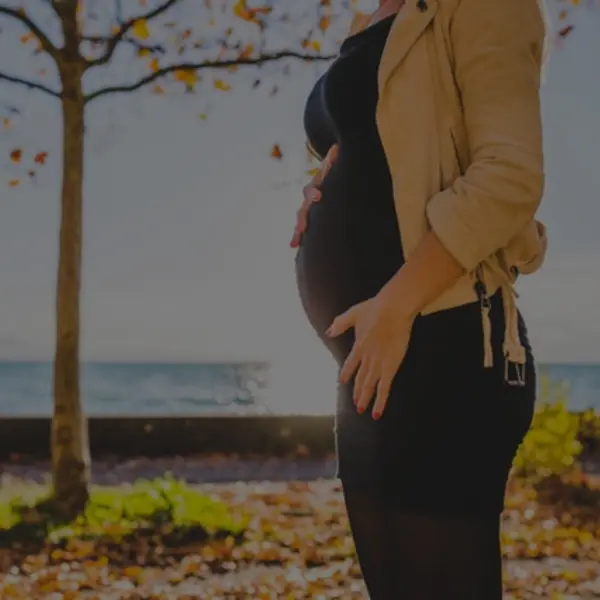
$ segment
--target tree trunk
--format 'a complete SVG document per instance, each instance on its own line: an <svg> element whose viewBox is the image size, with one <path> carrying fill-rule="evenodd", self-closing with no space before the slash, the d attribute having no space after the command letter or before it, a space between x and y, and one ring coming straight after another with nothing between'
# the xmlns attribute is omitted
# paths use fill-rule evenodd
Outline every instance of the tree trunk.
<svg viewBox="0 0 600 600"><path fill-rule="evenodd" d="M75 61L62 69L63 94L62 98L63 120L63 176L61 202L61 218L59 240L59 258L56 295L56 338L54 372L54 411L52 425L52 454L54 501L57 509L65 516L75 516L83 510L88 500L89 469L90 461L87 422L82 410L80 396L80 371L79 360L82 233L83 169L84 147L84 102L81 87L81 74L79 65Z"/></svg>

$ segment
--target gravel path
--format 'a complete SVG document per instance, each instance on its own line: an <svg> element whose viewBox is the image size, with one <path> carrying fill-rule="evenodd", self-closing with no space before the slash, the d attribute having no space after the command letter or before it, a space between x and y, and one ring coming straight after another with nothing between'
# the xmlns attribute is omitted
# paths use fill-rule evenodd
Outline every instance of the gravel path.
<svg viewBox="0 0 600 600"><path fill-rule="evenodd" d="M131 482L141 478L152 479L163 476L169 471L176 479L183 479L192 484L209 483L221 483L237 481L288 481L292 480L307 481L319 479L330 479L334 477L336 466L335 457L316 459L299 457L287 458L279 458L267 456L237 456L207 455L192 457L139 458L124 460L99 459L92 462L92 481L97 484L108 485ZM0 473L5 481L14 478L40 482L46 481L50 474L50 461L20 461L0 462Z"/></svg>

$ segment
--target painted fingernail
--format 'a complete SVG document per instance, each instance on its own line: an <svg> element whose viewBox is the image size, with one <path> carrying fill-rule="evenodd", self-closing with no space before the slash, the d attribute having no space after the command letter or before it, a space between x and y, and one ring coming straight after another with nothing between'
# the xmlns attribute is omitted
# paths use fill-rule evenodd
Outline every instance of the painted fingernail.
<svg viewBox="0 0 600 600"><path fill-rule="evenodd" d="M374 412L373 415L373 419L375 420L379 420L381 417L382 416L380 412Z"/></svg>
<svg viewBox="0 0 600 600"><path fill-rule="evenodd" d="M360 414L364 413L365 409L363 406L358 406L357 411Z"/></svg>

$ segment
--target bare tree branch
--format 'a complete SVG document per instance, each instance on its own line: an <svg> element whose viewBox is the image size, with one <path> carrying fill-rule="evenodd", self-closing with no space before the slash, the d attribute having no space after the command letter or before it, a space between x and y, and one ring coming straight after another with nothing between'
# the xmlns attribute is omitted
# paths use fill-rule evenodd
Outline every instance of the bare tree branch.
<svg viewBox="0 0 600 600"><path fill-rule="evenodd" d="M163 14L181 0L165 0L163 4L152 10L146 13L130 19L121 25L116 34L109 39L105 52L98 58L87 62L88 67L103 65L109 62L120 42L123 41L127 33L132 29L136 22L141 21L148 21Z"/></svg>
<svg viewBox="0 0 600 600"><path fill-rule="evenodd" d="M126 43L141 51L147 51L154 54L163 54L167 52L164 46L159 44L150 45L144 44L133 38L125 38L120 41ZM88 42L92 44L109 44L113 38L106 36L85 36L81 38L81 42Z"/></svg>
<svg viewBox="0 0 600 600"><path fill-rule="evenodd" d="M38 38L44 51L55 59L58 57L58 50L56 47L44 33L26 14L23 10L0 6L0 13L19 21L28 28L30 32Z"/></svg>
<svg viewBox="0 0 600 600"><path fill-rule="evenodd" d="M254 58L238 58L227 60L211 61L207 61L200 63L183 63L171 65L160 69L140 79L136 82L129 84L118 85L105 87L90 93L85 96L85 103L89 102L103 96L115 93L123 93L135 91L170 73L177 71L198 71L208 69L221 69L234 66L243 66L250 65L255 66L288 58L292 58L308 62L327 61L334 59L337 55L316 55L304 54L292 51L283 51L271 54L264 54Z"/></svg>
<svg viewBox="0 0 600 600"><path fill-rule="evenodd" d="M43 84L36 82L28 80L15 76L0 72L0 82L3 81L16 84L27 88L32 89L43 92L57 98L60 98L60 92L51 89Z"/></svg>

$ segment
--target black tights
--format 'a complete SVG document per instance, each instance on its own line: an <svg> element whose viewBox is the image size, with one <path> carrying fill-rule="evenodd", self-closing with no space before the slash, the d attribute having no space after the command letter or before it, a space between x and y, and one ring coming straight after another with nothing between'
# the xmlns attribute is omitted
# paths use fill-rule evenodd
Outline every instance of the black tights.
<svg viewBox="0 0 600 600"><path fill-rule="evenodd" d="M502 568L499 535L500 517L492 518L436 514L418 514L391 508L389 503L376 491L345 485L344 496L361 569L371 600L502 600Z"/></svg>

